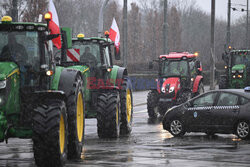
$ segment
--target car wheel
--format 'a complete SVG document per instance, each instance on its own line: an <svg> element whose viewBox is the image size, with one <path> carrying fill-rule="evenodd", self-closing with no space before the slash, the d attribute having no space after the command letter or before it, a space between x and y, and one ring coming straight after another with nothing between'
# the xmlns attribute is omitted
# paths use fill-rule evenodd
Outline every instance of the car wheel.
<svg viewBox="0 0 250 167"><path fill-rule="evenodd" d="M245 121L240 121L237 126L236 132L238 137L242 139L245 139L249 137L249 129L250 131L249 127L249 123Z"/></svg>
<svg viewBox="0 0 250 167"><path fill-rule="evenodd" d="M184 129L183 124L180 120L176 119L175 119L171 121L170 124L170 132L173 136L178 137L183 136L185 133Z"/></svg>

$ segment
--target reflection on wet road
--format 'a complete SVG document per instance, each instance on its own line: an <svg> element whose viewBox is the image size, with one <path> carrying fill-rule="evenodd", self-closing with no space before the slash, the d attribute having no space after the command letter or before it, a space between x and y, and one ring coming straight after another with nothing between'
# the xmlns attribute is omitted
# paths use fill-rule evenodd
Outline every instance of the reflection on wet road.
<svg viewBox="0 0 250 167"><path fill-rule="evenodd" d="M85 139L85 144L81 160L75 161L68 161L66 165L68 167L93 166L174 166L222 166L249 166L250 162L250 141L238 141L234 135L217 135L213 137L209 137L202 133L190 133L181 138L174 138L166 131L162 129L161 121L152 122L148 120L145 105L135 107L133 131L130 137L125 137L115 140L107 140L99 139L97 135L96 122L95 118L86 120ZM32 146L32 140L9 139L9 144L1 143L0 146L0 166L18 167L29 166L35 166L34 164Z"/></svg>

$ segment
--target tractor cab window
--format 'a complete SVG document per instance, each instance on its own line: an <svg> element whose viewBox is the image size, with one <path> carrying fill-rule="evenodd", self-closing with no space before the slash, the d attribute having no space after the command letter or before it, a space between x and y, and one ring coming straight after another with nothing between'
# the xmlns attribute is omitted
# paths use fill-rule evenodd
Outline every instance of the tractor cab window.
<svg viewBox="0 0 250 167"><path fill-rule="evenodd" d="M162 70L162 75L166 77L177 76L188 76L188 62L185 60L169 60L164 62L163 61Z"/></svg>
<svg viewBox="0 0 250 167"><path fill-rule="evenodd" d="M231 59L232 67L235 65L241 64L245 64L245 65L249 66L250 59L250 55L247 51L247 54L244 52L240 53L232 53L231 55Z"/></svg>
<svg viewBox="0 0 250 167"><path fill-rule="evenodd" d="M104 64L108 66L109 68L111 65L110 56L109 47L107 46L103 48L105 49L103 51L104 59Z"/></svg>
<svg viewBox="0 0 250 167"><path fill-rule="evenodd" d="M98 43L87 42L83 41L73 42L73 49L69 49L67 52L67 61L70 62L79 61L87 64L92 67L99 66L101 65L100 54L100 48Z"/></svg>
<svg viewBox="0 0 250 167"><path fill-rule="evenodd" d="M26 78L31 76L27 76L25 75L31 72L29 71L38 72L40 69L40 51L38 43L39 37L39 36L38 32L32 31L11 31L13 32L5 31L0 31L0 61L3 62L15 62L19 67L21 74L21 85L25 85L34 86L35 82L28 82L33 79L28 79Z"/></svg>

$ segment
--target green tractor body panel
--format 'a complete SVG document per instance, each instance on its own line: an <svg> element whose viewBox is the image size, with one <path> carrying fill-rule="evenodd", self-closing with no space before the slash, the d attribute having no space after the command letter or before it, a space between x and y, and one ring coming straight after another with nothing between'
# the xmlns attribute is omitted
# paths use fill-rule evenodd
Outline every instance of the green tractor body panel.
<svg viewBox="0 0 250 167"><path fill-rule="evenodd" d="M117 77L118 71L120 67L115 65L114 65L110 74L109 79L110 77L110 81L113 85L114 83L114 86L120 86L116 84L120 84L116 82L120 82L117 80Z"/></svg>
<svg viewBox="0 0 250 167"><path fill-rule="evenodd" d="M233 65L231 72L233 73L235 71L243 71L242 78L240 78L238 77L233 74L232 80L231 82L231 86L229 87L234 88L245 88L245 87L247 83L246 84L247 78L246 79L247 75L246 70L246 65L242 64L238 64L234 66ZM233 77L235 76L235 78Z"/></svg>
<svg viewBox="0 0 250 167"><path fill-rule="evenodd" d="M1 89L0 90L0 141L3 141L4 137L4 133L5 131L8 127L7 123L7 119L12 122L13 125L18 125L20 112L20 101L19 97L20 79L20 75L18 66L15 63L11 62L0 62L0 82L6 82L6 84L5 88Z"/></svg>
<svg viewBox="0 0 250 167"><path fill-rule="evenodd" d="M54 90L58 90L59 82L60 82L60 78L61 74L64 69L64 67L58 66L56 66L55 73L53 77L52 84L51 85L51 89Z"/></svg>

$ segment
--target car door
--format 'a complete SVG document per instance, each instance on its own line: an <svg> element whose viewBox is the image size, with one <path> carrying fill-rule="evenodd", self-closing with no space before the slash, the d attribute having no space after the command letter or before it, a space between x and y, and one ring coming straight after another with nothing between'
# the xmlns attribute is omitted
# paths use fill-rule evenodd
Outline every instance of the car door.
<svg viewBox="0 0 250 167"><path fill-rule="evenodd" d="M220 93L217 103L214 108L213 114L212 125L215 127L213 128L218 128L217 131L223 131L231 128L237 118L237 117L239 113L239 109L240 109L239 105L240 99L239 101L240 96L237 95L232 93L227 92L224 92Z"/></svg>
<svg viewBox="0 0 250 167"><path fill-rule="evenodd" d="M187 118L189 121L189 126L192 131L200 131L206 129L211 126L211 121L210 119L212 114L213 106L216 100L217 94L217 92L209 92L211 93L206 93L203 95L190 101L190 106L188 107Z"/></svg>

